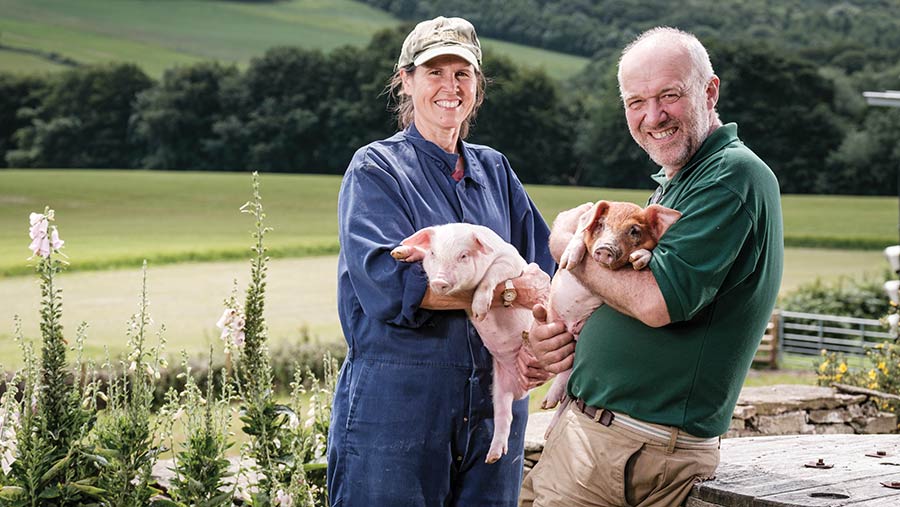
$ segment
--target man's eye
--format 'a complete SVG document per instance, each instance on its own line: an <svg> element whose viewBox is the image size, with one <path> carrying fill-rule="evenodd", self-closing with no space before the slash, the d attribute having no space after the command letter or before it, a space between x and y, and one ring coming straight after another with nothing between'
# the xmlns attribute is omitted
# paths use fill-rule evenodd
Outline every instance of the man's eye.
<svg viewBox="0 0 900 507"><path fill-rule="evenodd" d="M673 103L679 99L681 95L674 93L668 93L661 96L660 99L663 103L669 104Z"/></svg>
<svg viewBox="0 0 900 507"><path fill-rule="evenodd" d="M632 101L631 101L627 104L628 108L633 109L638 109L642 107L644 102L643 100L634 100Z"/></svg>

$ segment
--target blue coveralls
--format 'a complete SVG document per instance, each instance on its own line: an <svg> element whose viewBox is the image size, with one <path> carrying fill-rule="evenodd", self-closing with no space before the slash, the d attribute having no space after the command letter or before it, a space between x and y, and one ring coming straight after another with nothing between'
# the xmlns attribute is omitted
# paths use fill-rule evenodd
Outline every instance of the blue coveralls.
<svg viewBox="0 0 900 507"><path fill-rule="evenodd" d="M497 464L485 464L493 429L491 357L463 311L434 311L418 308L428 283L420 263L397 262L388 253L419 228L453 222L465 222L487 226L518 248L523 257L551 274L555 264L548 249L549 229L502 154L485 146L460 143L466 166L466 176L458 183L450 177L458 158L423 138L413 126L386 139L358 149L345 174L339 197L339 261L338 310L349 350L336 387L328 445L328 492L332 507L467 506L516 506L522 475L523 442L528 399L516 401L508 453Z"/></svg>

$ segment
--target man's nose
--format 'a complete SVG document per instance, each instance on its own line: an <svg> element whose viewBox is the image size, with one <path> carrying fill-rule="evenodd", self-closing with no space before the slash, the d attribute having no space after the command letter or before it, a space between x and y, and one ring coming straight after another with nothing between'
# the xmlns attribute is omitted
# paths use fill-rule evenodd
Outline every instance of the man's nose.
<svg viewBox="0 0 900 507"><path fill-rule="evenodd" d="M663 123L668 117L665 105L661 103L657 98L648 99L645 114L645 118L646 122L652 125L657 125Z"/></svg>

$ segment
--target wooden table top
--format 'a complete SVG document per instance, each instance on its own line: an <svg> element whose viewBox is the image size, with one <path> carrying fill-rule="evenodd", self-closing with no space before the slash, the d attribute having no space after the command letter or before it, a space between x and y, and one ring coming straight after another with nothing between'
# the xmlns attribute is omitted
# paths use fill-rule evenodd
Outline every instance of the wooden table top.
<svg viewBox="0 0 900 507"><path fill-rule="evenodd" d="M685 507L889 507L900 507L900 490L887 487L881 483L895 483L900 487L900 435L799 435L726 439L722 440L721 457L715 480L696 485ZM828 468L812 468L804 465L818 463L820 459ZM883 452L884 457L871 457L866 454Z"/></svg>

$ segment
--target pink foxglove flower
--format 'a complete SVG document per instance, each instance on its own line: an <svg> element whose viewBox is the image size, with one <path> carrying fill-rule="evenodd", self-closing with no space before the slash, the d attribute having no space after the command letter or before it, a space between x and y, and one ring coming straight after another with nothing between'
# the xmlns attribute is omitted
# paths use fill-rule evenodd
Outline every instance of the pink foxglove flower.
<svg viewBox="0 0 900 507"><path fill-rule="evenodd" d="M44 258L48 257L52 251L58 250L63 246L64 241L60 239L56 227L50 228L49 223L53 218L53 210L48 210L46 214L30 213L30 225L29 235L32 241L29 247L33 254Z"/></svg>
<svg viewBox="0 0 900 507"><path fill-rule="evenodd" d="M238 347L242 347L244 342L245 336L244 330L245 322L244 318L237 310L229 308L225 310L216 325L222 331L220 337L226 344Z"/></svg>
<svg viewBox="0 0 900 507"><path fill-rule="evenodd" d="M284 507L289 507L293 506L293 499L290 494L281 489L276 492L273 504Z"/></svg>

